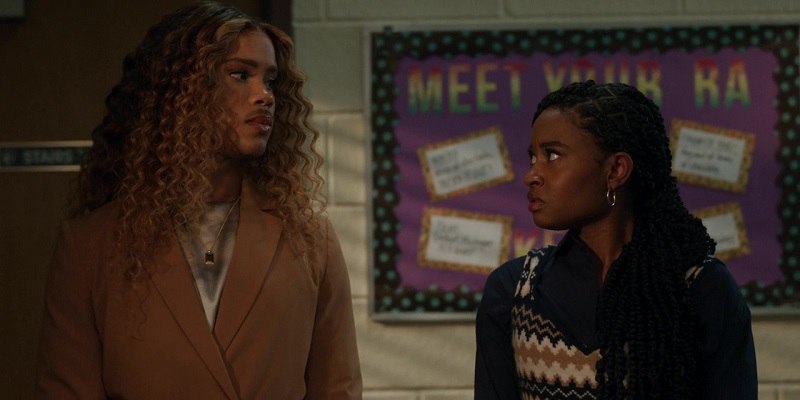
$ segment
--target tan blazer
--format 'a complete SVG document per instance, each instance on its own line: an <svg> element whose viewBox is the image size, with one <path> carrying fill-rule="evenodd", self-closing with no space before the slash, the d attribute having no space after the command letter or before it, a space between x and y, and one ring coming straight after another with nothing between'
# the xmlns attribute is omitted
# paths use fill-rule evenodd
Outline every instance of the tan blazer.
<svg viewBox="0 0 800 400"><path fill-rule="evenodd" d="M114 253L113 235L118 223L118 207L107 206L62 225L47 284L45 312L37 368L36 398L62 399L76 398L177 399L360 399L362 387L348 276L339 242L328 220L322 220L320 261L308 268L297 259L282 234L281 221L270 213L269 203L243 185L239 222L234 249L213 332L209 328L189 267L175 235L170 238L166 251L149 270L143 286L148 293L139 310L126 306L122 275L108 267ZM134 323L131 314L139 317Z"/></svg>

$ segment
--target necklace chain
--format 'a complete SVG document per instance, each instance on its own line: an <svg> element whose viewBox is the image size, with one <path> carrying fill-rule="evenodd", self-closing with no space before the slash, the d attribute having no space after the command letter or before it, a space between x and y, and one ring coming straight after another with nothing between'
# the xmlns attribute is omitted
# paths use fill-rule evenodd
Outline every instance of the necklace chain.
<svg viewBox="0 0 800 400"><path fill-rule="evenodd" d="M236 200L230 208L223 221L210 247L208 247L205 256L205 266L214 266L215 261L214 256L213 250L226 223L230 215L240 200L238 196Z"/></svg>

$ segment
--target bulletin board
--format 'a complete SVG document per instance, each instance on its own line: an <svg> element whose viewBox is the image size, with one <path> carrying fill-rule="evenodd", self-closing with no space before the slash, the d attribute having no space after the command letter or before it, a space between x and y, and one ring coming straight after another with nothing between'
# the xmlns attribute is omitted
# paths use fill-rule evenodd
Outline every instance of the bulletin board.
<svg viewBox="0 0 800 400"><path fill-rule="evenodd" d="M724 25L564 30L386 30L369 33L369 91L371 213L370 316L378 320L473 320L487 275L505 261L526 254L529 249L557 243L564 233L538 229L527 211L526 189L520 180L526 171L531 118L540 99L547 93L574 81L593 79L601 83L615 81L635 85L661 107L672 146L674 172L687 208L702 220L717 243L717 253L735 277L745 298L756 312L795 312L800 300L800 77L798 73L798 25Z"/></svg>

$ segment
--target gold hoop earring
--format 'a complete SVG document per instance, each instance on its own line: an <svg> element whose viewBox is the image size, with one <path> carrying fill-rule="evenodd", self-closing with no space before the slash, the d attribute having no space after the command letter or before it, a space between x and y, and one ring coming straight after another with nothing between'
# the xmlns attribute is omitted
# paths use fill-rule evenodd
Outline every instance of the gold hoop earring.
<svg viewBox="0 0 800 400"><path fill-rule="evenodd" d="M612 207L614 207L616 203L616 195L615 191L610 188L608 188L606 195L606 199L608 204Z"/></svg>

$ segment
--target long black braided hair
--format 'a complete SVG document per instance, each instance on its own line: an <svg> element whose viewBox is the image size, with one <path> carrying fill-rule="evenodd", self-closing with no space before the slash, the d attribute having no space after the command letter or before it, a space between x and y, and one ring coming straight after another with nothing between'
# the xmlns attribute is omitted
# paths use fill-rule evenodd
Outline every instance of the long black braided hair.
<svg viewBox="0 0 800 400"><path fill-rule="evenodd" d="M606 278L597 313L601 359L597 364L598 397L603 399L642 398L677 399L693 398L696 389L696 359L697 339L696 318L690 305L689 291L685 279L688 269L701 264L707 256L714 253L715 245L700 220L689 213L680 197L676 180L671 174L671 154L663 118L657 105L632 86L619 83L597 84L592 80L572 84L549 94L538 105L534 122L545 109L554 108L573 114L575 125L593 134L599 147L607 153L624 152L630 155L634 168L626 189L635 218L632 240L624 246L621 256L613 263Z"/></svg>

